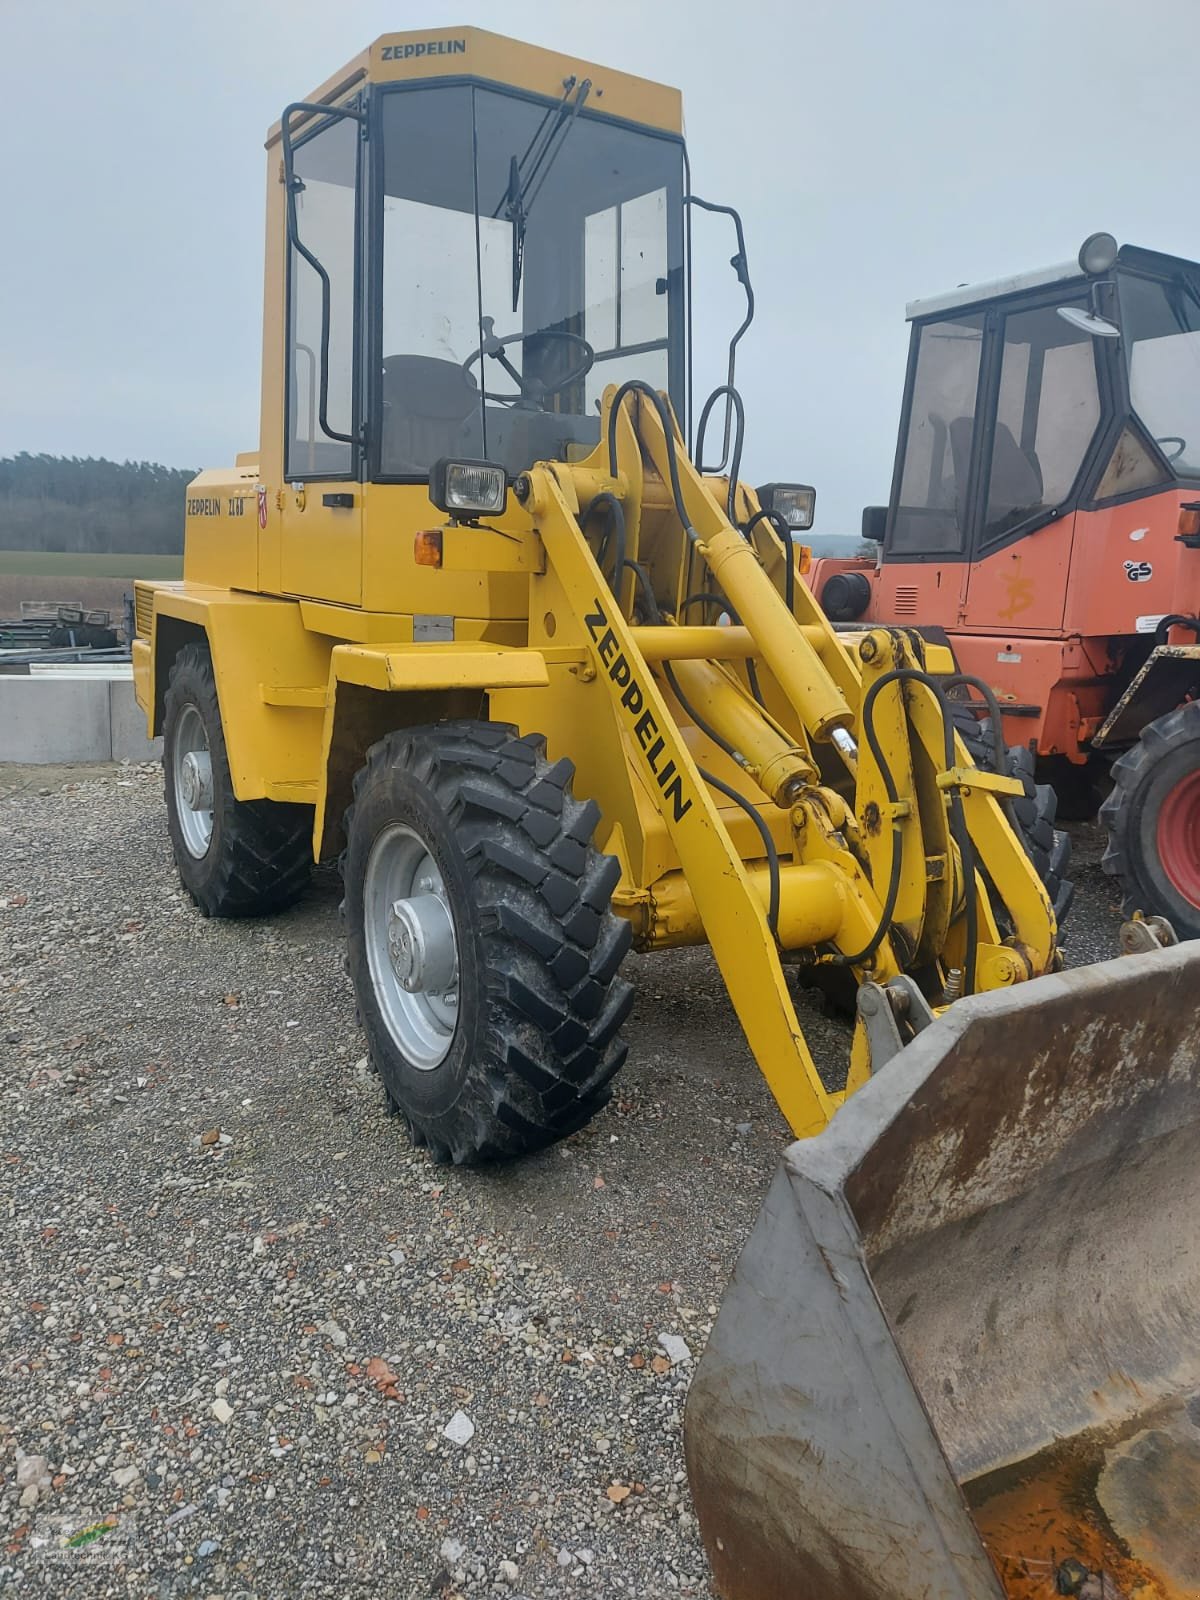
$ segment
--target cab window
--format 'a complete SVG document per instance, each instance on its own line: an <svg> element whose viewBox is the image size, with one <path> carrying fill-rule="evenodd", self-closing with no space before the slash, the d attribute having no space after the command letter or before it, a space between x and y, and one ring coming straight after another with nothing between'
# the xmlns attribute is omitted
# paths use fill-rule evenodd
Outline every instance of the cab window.
<svg viewBox="0 0 1200 1600"><path fill-rule="evenodd" d="M965 549L968 483L984 327L983 316L975 314L919 326L915 370L897 502L889 544L895 554L958 553Z"/></svg>
<svg viewBox="0 0 1200 1600"><path fill-rule="evenodd" d="M1030 519L1047 517L1068 500L1101 416L1094 343L1090 335L1060 317L1055 305L1038 309L1010 314L1005 318L995 425L992 434L983 535L983 544L999 542ZM1086 310L1086 299L1067 302Z"/></svg>
<svg viewBox="0 0 1200 1600"><path fill-rule="evenodd" d="M1156 281L1128 275L1120 284L1122 320L1127 337L1123 342L1128 361L1130 395L1135 411L1179 477L1200 475L1200 291L1191 280Z"/></svg>
<svg viewBox="0 0 1200 1600"><path fill-rule="evenodd" d="M328 357L322 363L323 287L320 274L301 250L289 248L288 430L285 472L290 479L349 476L353 471L355 313L356 189L359 137L357 121L339 117L296 146L294 154L296 231L303 246L325 271L329 281ZM325 380L325 416L321 422L322 376Z"/></svg>

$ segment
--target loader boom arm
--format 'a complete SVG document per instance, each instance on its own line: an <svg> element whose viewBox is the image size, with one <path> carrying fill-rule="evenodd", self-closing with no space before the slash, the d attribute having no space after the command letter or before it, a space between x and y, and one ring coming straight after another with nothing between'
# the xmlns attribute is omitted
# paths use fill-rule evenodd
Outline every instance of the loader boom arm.
<svg viewBox="0 0 1200 1600"><path fill-rule="evenodd" d="M576 670L603 684L627 760L657 806L677 852L682 875L750 1046L791 1128L799 1137L821 1131L845 1095L826 1088L805 1040L785 977L783 957L852 966L858 979L885 987L899 978L918 952L937 970L963 963L971 939L973 987L1002 986L1049 969L1055 955L1053 912L1001 805L1015 787L1008 778L974 772L959 745L947 762L945 711L910 638L879 629L852 655L799 582L794 615L755 546L725 515L723 482L705 479L690 461L664 399L636 384L606 395L601 434L611 442L582 463L538 465L522 479L517 492L545 554L530 576L531 644L581 645L587 665ZM616 569L607 576L584 529L596 497L619 507L623 522ZM766 874L735 846L722 814L722 797L755 812L766 847ZM687 623L685 598L695 592L717 597L740 626L729 630ZM1004 942L981 870L1004 885L1014 935ZM870 1070L869 1040L860 1023L847 1088L854 1088ZM980 849L955 844L949 819L957 802ZM879 709L862 743L864 704L873 685ZM716 777L709 762L730 757L738 785Z"/></svg>

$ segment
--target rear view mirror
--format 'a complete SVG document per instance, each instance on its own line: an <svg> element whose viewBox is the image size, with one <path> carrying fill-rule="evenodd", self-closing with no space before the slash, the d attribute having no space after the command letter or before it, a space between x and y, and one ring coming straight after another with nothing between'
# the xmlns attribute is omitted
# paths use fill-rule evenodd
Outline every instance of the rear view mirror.
<svg viewBox="0 0 1200 1600"><path fill-rule="evenodd" d="M1058 315L1069 324L1094 337L1111 338L1120 338L1120 330L1115 324L1091 311L1085 311L1080 307L1056 307Z"/></svg>
<svg viewBox="0 0 1200 1600"><path fill-rule="evenodd" d="M885 536L888 506L868 506L863 509L861 532L864 540L882 544Z"/></svg>

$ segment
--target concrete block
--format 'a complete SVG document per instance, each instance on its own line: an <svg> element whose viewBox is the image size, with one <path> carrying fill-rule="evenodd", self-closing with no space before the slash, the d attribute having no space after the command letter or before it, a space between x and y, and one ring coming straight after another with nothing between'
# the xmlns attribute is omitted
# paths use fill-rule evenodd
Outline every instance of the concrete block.
<svg viewBox="0 0 1200 1600"><path fill-rule="evenodd" d="M147 762L161 759L162 738L148 739L146 731L146 716L134 697L134 686L131 679L112 680L108 685L110 693L111 754L114 761L126 761Z"/></svg>
<svg viewBox="0 0 1200 1600"><path fill-rule="evenodd" d="M103 679L59 679L4 675L0 677L0 761L35 764L109 761L112 757L110 699L110 683Z"/></svg>

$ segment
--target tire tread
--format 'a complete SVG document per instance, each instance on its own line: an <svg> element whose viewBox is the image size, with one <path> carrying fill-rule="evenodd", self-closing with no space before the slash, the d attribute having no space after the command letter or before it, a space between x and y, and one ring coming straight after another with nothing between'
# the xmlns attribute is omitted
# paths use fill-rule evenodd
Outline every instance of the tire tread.
<svg viewBox="0 0 1200 1600"><path fill-rule="evenodd" d="M617 973L631 940L631 925L611 911L611 895L621 873L618 861L598 851L592 840L601 815L593 802L573 799L573 763L547 761L544 739L498 723L449 722L392 733L371 747L354 781L354 799L346 815L346 838L353 838L355 808L367 787L396 766L428 785L448 821L471 876L482 956L487 1022L484 1058L472 1064L454 1106L431 1118L402 1107L415 1141L427 1146L435 1160L463 1164L511 1158L545 1147L584 1125L611 1097L611 1081L627 1054L618 1032L632 1005L633 990ZM389 1060L372 1046L373 1059L394 1101L401 1080L389 1082Z"/></svg>

